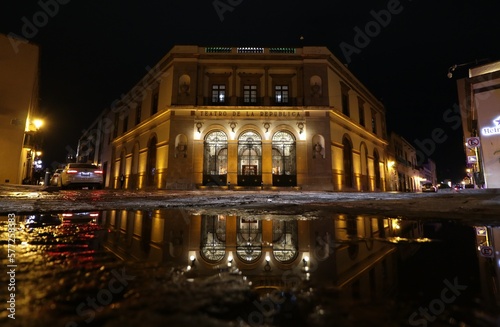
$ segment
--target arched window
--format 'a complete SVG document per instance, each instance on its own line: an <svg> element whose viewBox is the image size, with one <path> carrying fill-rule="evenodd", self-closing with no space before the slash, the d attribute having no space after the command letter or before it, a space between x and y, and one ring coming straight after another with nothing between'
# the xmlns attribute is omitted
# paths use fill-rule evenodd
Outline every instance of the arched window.
<svg viewBox="0 0 500 327"><path fill-rule="evenodd" d="M262 179L262 144L260 135L252 131L243 132L238 139L238 185L243 185L252 186L261 185Z"/></svg>
<svg viewBox="0 0 500 327"><path fill-rule="evenodd" d="M249 263L254 262L261 256L262 252L262 226L261 221L248 218L238 218L237 233L237 245L236 252L239 259L245 262Z"/></svg>
<svg viewBox="0 0 500 327"><path fill-rule="evenodd" d="M208 133L205 138L204 147L204 156L203 185L226 185L227 179L227 135L219 130Z"/></svg>
<svg viewBox="0 0 500 327"><path fill-rule="evenodd" d="M298 232L297 233L298 225L296 220L273 220L273 254L276 259L281 262L285 263L293 261L298 255L298 242L297 238Z"/></svg>
<svg viewBox="0 0 500 327"><path fill-rule="evenodd" d="M294 136L290 133L286 131L279 131L273 135L272 142L272 162L273 186L296 186L296 145Z"/></svg>
<svg viewBox="0 0 500 327"><path fill-rule="evenodd" d="M213 263L220 261L225 257L226 249L226 221L225 216L207 216L203 215L201 222L201 255L206 260Z"/></svg>

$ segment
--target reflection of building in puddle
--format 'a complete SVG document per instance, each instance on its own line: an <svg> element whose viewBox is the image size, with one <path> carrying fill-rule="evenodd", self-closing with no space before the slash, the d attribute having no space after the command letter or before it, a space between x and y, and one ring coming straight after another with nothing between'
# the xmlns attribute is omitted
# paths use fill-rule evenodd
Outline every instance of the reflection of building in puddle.
<svg viewBox="0 0 500 327"><path fill-rule="evenodd" d="M476 240L481 286L482 293L485 303L489 303L494 307L498 307L500 304L500 260L498 255L500 252L500 248L498 244L500 241L500 226L475 226Z"/></svg>
<svg viewBox="0 0 500 327"><path fill-rule="evenodd" d="M229 215L189 215L179 209L148 211L111 211L103 213L103 223L111 232L107 240L107 247L121 257L166 263L182 266L193 276L206 276L223 271L240 272L252 282L253 288L263 293L294 287L306 280L310 283L341 290L347 295L356 298L366 297L375 298L388 294L396 285L398 254L393 238L418 239L423 235L421 225L413 222L404 223L399 219L364 216L335 215L309 220L280 216L274 219L272 215L245 218Z"/></svg>

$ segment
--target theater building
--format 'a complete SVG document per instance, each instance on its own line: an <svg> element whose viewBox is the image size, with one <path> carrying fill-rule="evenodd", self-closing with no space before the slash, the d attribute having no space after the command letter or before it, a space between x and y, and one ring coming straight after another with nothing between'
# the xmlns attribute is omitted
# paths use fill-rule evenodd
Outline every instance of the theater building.
<svg viewBox="0 0 500 327"><path fill-rule="evenodd" d="M100 127L87 131L79 142L78 160L98 161L107 171L106 186L113 188L120 188L119 177L125 176L124 188L135 189L156 188L160 189L229 188L294 188L308 190L358 191L384 191L386 170L385 150L387 143L384 107L326 47L283 48L175 46L128 92L114 102L95 125ZM103 143L98 146L94 142L98 139ZM94 155L97 146L101 155Z"/></svg>

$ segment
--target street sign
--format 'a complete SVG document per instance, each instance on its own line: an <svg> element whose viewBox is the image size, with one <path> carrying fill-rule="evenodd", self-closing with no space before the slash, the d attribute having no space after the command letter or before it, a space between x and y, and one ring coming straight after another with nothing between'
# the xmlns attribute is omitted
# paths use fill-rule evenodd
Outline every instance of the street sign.
<svg viewBox="0 0 500 327"><path fill-rule="evenodd" d="M476 226L475 228L476 230L476 234L479 236L486 236L487 228L483 226Z"/></svg>
<svg viewBox="0 0 500 327"><path fill-rule="evenodd" d="M480 141L479 137L471 137L466 139L467 146L471 148L475 148L480 146Z"/></svg>
<svg viewBox="0 0 500 327"><path fill-rule="evenodd" d="M477 156L468 156L468 158L467 159L469 164L473 164L477 163Z"/></svg>
<svg viewBox="0 0 500 327"><path fill-rule="evenodd" d="M481 256L486 257L490 257L488 258L494 257L494 252L493 247L489 246L481 246L480 248L480 252Z"/></svg>

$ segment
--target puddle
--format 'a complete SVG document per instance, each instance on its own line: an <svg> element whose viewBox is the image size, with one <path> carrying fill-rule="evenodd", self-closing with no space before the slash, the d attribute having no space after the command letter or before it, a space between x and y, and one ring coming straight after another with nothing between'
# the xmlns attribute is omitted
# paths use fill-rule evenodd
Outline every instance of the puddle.
<svg viewBox="0 0 500 327"><path fill-rule="evenodd" d="M1 259L5 270L15 269L15 320L9 318L10 311L3 310L0 322L17 323L23 326L47 323L64 326L97 325L150 325L155 324L217 326L330 326L333 320L337 326L428 326L499 326L498 263L495 241L500 232L497 226L470 226L449 220L407 220L400 217L382 217L366 215L335 215L313 218L265 215L246 217L226 215L198 215L174 208L150 211L113 210L98 212L39 214L1 218ZM9 240L9 227L15 226L15 243Z"/></svg>

